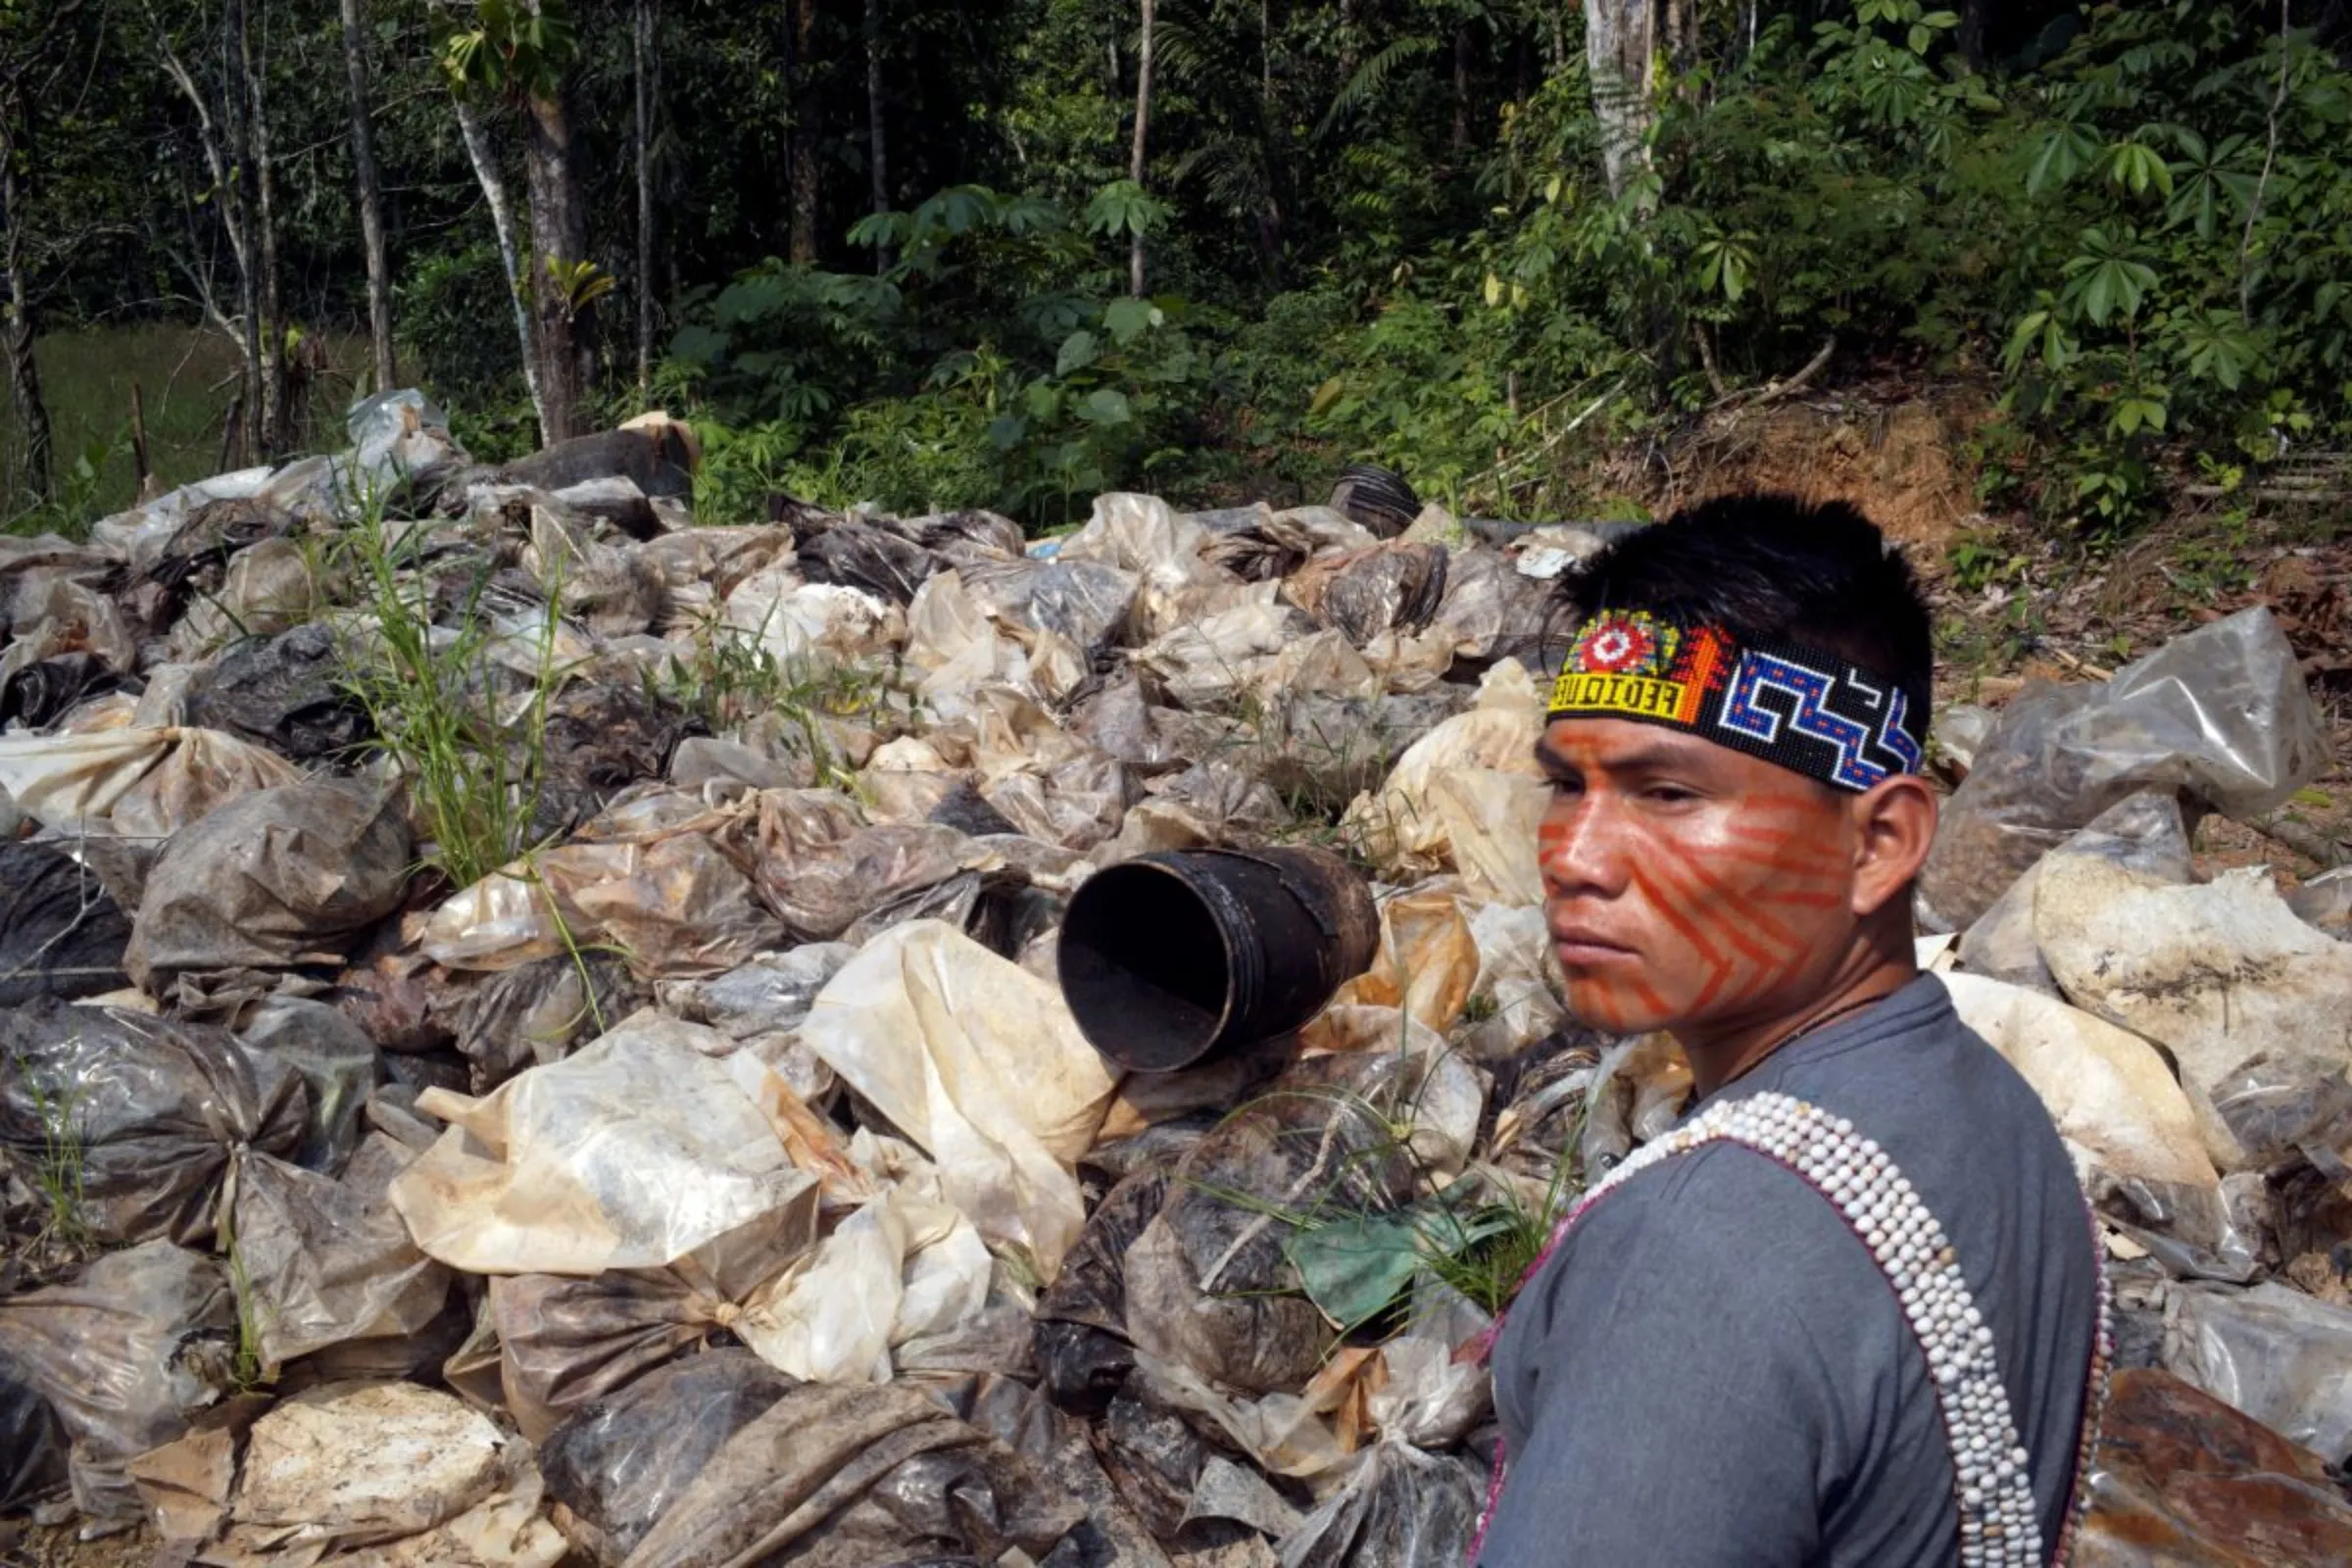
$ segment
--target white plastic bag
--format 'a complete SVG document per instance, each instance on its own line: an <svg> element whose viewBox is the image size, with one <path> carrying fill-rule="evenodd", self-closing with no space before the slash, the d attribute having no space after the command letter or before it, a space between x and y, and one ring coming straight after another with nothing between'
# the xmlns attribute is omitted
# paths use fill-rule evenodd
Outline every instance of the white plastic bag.
<svg viewBox="0 0 2352 1568"><path fill-rule="evenodd" d="M1071 1167L1090 1147L1117 1085L1117 1078L1080 1032L1057 989L939 921L921 920L895 927L872 940L819 993L801 1031L803 1041L940 1166L943 1193L991 1241L1026 1248L1042 1279L1051 1280L1085 1221L1083 1203Z"/></svg>

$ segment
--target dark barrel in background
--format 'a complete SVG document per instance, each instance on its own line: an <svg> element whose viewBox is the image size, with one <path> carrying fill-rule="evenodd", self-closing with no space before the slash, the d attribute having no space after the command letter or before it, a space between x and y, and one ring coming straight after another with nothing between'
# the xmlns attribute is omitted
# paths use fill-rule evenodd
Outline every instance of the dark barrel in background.
<svg viewBox="0 0 2352 1568"><path fill-rule="evenodd" d="M1154 853L1113 865L1085 880L1071 898L1060 932L1057 963L1062 992L1083 1033L1107 1059L1135 1071L1168 1071L1300 1026L1324 1006L1341 984L1369 967L1378 945L1378 911L1368 887L1338 856L1315 849Z"/></svg>

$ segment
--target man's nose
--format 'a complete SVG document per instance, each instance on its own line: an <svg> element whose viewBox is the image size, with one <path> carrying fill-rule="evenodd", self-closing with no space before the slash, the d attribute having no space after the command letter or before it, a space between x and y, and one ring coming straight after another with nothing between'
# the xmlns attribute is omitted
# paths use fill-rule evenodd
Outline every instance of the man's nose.
<svg viewBox="0 0 2352 1568"><path fill-rule="evenodd" d="M1544 818L1539 831L1539 867L1548 898L1585 894L1612 898L1624 890L1627 859L1615 813L1604 798L1591 793L1556 800Z"/></svg>

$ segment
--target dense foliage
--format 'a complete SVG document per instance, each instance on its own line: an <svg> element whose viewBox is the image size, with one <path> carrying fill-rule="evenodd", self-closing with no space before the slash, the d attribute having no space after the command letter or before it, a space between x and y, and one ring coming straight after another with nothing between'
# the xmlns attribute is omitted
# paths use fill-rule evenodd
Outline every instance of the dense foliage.
<svg viewBox="0 0 2352 1568"><path fill-rule="evenodd" d="M1134 174L1143 9L1130 1L365 0L358 6L384 190L400 368L459 411L477 450L515 450L538 435L498 240L456 108L472 104L529 223L515 274L538 334L561 333L599 418L663 400L707 426L710 502L747 515L773 490L902 507L984 501L1044 525L1114 484L1197 495L1313 491L1342 460L1376 458L1462 507L1524 514L1604 507L1592 453L1776 378L1977 377L2000 400L1982 437L1997 501L2113 532L2140 518L2184 474L2231 485L2282 452L2352 437L2352 6L1992 3L1933 11L1921 0L1161 0L1150 9L1153 79L1139 181ZM13 186L5 221L44 327L173 313L243 330L232 217L268 199L250 168L212 156L242 114L267 122L276 273L287 334L367 322L339 0L0 0L0 86ZM1650 81L1632 85L1588 68L1587 21L1607 12L1660 24ZM585 241L571 257L538 219L569 180ZM637 102L646 122L650 266L641 266ZM653 305L654 362L638 383L638 302Z"/></svg>

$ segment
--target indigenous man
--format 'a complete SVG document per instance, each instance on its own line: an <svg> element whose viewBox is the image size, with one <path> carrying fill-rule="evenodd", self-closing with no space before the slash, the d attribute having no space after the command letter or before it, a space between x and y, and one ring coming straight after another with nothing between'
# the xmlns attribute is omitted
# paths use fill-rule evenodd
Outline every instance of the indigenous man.
<svg viewBox="0 0 2352 1568"><path fill-rule="evenodd" d="M1554 794L1540 840L1548 925L1578 1017L1619 1035L1665 1029L1688 1054L1698 1098L1675 1132L1636 1153L1570 1213L1494 1341L1500 1489L1475 1560L1485 1568L1871 1568L2058 1561L2104 1374L2104 1296L2094 1233L2066 1152L2034 1092L1955 1015L1944 988L1916 968L1910 892L1937 823L1936 798L1918 776L1931 701L1930 621L1910 570L1855 510L1764 497L1713 502L1624 539L1573 585L1576 628L1538 753Z"/></svg>

